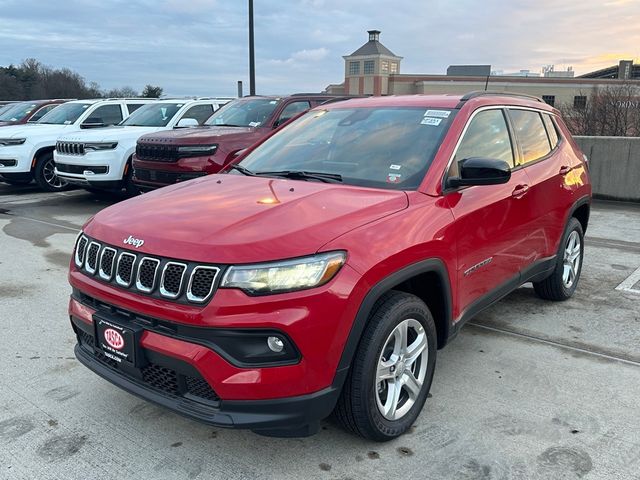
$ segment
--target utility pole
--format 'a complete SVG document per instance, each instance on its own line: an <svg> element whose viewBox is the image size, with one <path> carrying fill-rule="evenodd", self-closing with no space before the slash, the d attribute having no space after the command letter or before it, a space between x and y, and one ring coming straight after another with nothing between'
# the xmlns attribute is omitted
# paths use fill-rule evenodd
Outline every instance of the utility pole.
<svg viewBox="0 0 640 480"><path fill-rule="evenodd" d="M250 86L250 95L255 95L255 62L254 39L254 21L253 4L253 0L249 0L249 64Z"/></svg>

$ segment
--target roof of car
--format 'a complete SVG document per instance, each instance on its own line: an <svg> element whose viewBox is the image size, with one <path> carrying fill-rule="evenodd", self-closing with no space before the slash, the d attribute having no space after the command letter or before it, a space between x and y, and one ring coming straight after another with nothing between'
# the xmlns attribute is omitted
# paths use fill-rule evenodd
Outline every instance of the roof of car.
<svg viewBox="0 0 640 480"><path fill-rule="evenodd" d="M466 94L444 94L430 95L426 94L408 95L375 96L363 98L349 99L336 103L324 105L317 108L341 108L358 107L362 108L387 107L408 107L443 108L453 109L460 108L466 103L471 103L475 106L494 105L509 105L535 107L544 110L552 111L553 108L535 97L524 95L501 92L471 92Z"/></svg>

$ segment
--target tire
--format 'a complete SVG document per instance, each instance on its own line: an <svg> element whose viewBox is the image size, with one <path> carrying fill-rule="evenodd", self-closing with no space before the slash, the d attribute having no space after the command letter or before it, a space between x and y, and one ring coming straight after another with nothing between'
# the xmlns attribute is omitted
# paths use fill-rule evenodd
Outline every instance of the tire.
<svg viewBox="0 0 640 480"><path fill-rule="evenodd" d="M125 193L127 197L133 197L141 194L141 192L137 185L135 185L133 181L134 171L131 160L130 158L125 168L126 172L123 179L123 186Z"/></svg>
<svg viewBox="0 0 640 480"><path fill-rule="evenodd" d="M430 388L435 368L436 354L436 330L432 315L423 301L413 295L397 291L390 291L381 297L375 304L355 354L353 362L333 415L346 430L370 440L382 442L391 440L403 434L412 426L422 409ZM402 327L407 326L409 348L422 346L423 350L410 364L404 356L398 356ZM419 378L417 383L407 382L409 374L413 379ZM399 392L399 397L394 397L393 392ZM393 408L395 398L399 399L395 402L397 409ZM415 385L410 390L408 384Z"/></svg>
<svg viewBox="0 0 640 480"><path fill-rule="evenodd" d="M23 186L28 185L32 182L33 178L30 173L26 173L22 175L16 174L12 175L10 179L5 176L0 176L0 181L4 182L11 185L18 186Z"/></svg>
<svg viewBox="0 0 640 480"><path fill-rule="evenodd" d="M582 265L584 250L584 236L582 227L580 223L575 217L571 217L561 240L556 262L555 268L551 275L542 281L533 283L534 289L537 295L541 298L556 301L564 301L571 297L574 293L579 282Z"/></svg>
<svg viewBox="0 0 640 480"><path fill-rule="evenodd" d="M54 167L53 152L47 152L38 156L34 170L34 178L39 187L43 190L51 192L63 191L68 189L69 187L68 183L57 176L54 172Z"/></svg>

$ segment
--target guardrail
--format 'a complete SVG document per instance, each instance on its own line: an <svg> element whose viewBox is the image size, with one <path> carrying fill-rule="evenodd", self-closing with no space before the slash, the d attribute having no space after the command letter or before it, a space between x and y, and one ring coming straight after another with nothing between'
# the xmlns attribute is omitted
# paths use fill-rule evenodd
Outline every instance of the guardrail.
<svg viewBox="0 0 640 480"><path fill-rule="evenodd" d="M590 171L594 197L614 200L640 202L640 137L614 137L574 136L575 140L589 159Z"/></svg>

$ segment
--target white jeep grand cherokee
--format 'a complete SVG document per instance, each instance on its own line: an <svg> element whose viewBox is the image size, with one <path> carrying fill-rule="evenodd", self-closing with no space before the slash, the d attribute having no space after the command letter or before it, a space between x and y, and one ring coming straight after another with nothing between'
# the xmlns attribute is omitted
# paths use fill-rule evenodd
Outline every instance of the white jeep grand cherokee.
<svg viewBox="0 0 640 480"><path fill-rule="evenodd" d="M59 137L54 154L56 174L66 182L94 189L114 190L118 191L124 188L129 195L138 193L137 187L132 183L132 175L131 158L135 151L138 138L145 134L165 130L202 125L218 108L228 102L232 98L199 98L197 99L164 99L142 107L119 125L111 128L94 131L77 132Z"/></svg>
<svg viewBox="0 0 640 480"><path fill-rule="evenodd" d="M71 101L63 104L49 112L34 124L9 126L3 127L0 131L0 180L12 184L28 184L34 179L41 188L48 191L62 190L68 185L55 174L53 154L57 138L62 134L118 124L132 112L143 105L155 101L155 99L94 99Z"/></svg>

